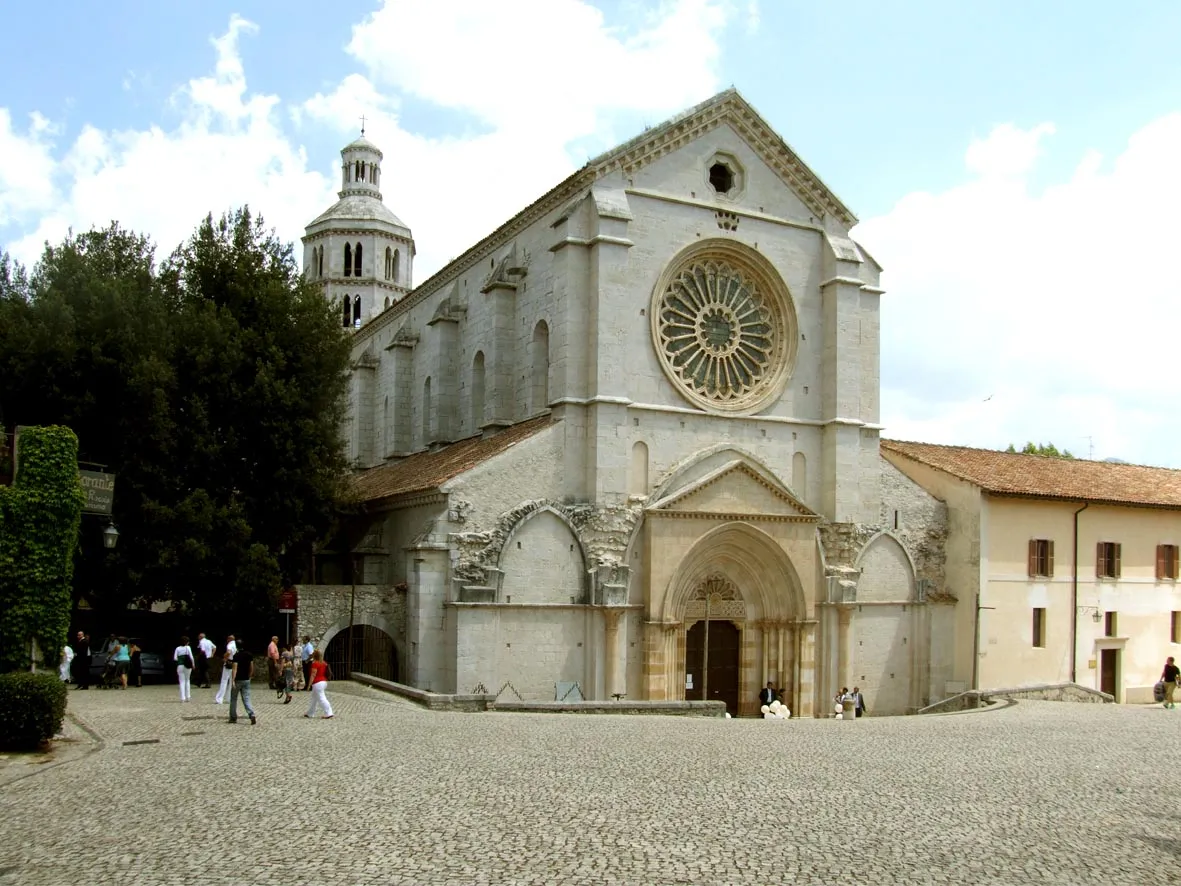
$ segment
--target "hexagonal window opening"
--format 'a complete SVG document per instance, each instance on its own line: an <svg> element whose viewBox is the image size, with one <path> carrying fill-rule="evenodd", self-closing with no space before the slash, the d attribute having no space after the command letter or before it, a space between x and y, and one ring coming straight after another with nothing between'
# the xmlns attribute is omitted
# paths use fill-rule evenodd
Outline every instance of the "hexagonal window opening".
<svg viewBox="0 0 1181 886"><path fill-rule="evenodd" d="M709 182L716 192L720 194L727 194L734 188L734 173L727 165L721 162L716 162L709 168Z"/></svg>

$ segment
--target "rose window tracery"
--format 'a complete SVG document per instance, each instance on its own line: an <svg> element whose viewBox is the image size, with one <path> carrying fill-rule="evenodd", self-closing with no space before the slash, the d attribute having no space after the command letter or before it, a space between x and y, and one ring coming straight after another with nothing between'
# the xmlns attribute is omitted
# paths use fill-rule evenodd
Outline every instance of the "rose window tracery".
<svg viewBox="0 0 1181 886"><path fill-rule="evenodd" d="M653 310L653 335L665 371L691 400L709 408L736 411L761 407L783 384L792 352L788 331L789 310L785 292L779 291L758 270L735 257L705 254L686 260L662 282Z"/></svg>

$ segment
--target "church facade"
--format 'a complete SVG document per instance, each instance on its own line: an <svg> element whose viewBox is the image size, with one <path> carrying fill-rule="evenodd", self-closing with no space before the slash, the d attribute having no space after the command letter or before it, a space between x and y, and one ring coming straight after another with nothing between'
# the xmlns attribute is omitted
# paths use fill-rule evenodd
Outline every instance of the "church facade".
<svg viewBox="0 0 1181 886"><path fill-rule="evenodd" d="M838 689L859 685L872 713L905 713L965 688L971 658L953 642L967 609L945 586L946 508L879 454L880 268L849 233L856 218L738 93L731 89L594 159L427 280L412 287L410 230L381 202L379 150L363 138L343 150L341 201L307 228L303 263L354 330L348 437L357 512L301 588L301 629L327 648L350 621L386 638L396 680L436 692L511 692L525 699L723 699L734 715L757 713L759 687L772 680L795 715L825 715Z"/></svg>

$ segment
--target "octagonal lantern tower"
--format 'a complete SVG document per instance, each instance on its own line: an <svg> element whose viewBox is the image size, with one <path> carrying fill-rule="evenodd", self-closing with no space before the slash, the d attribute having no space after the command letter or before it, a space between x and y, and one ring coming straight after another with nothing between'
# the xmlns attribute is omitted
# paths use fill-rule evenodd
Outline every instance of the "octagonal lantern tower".
<svg viewBox="0 0 1181 886"><path fill-rule="evenodd" d="M383 153L366 138L363 134L342 150L341 185L338 201L305 228L303 262L305 276L322 284L325 298L335 304L343 326L357 328L380 314L406 295L412 287L412 268L415 249L411 231L383 202L380 189Z"/></svg>

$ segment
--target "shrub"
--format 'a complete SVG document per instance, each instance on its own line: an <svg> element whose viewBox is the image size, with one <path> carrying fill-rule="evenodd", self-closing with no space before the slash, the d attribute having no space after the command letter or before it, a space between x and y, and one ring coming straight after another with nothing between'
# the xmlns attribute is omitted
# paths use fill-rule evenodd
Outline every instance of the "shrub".
<svg viewBox="0 0 1181 886"><path fill-rule="evenodd" d="M17 672L0 675L0 748L8 750L35 750L59 732L65 712L67 699L67 687L56 673L46 672L33 673Z"/></svg>

